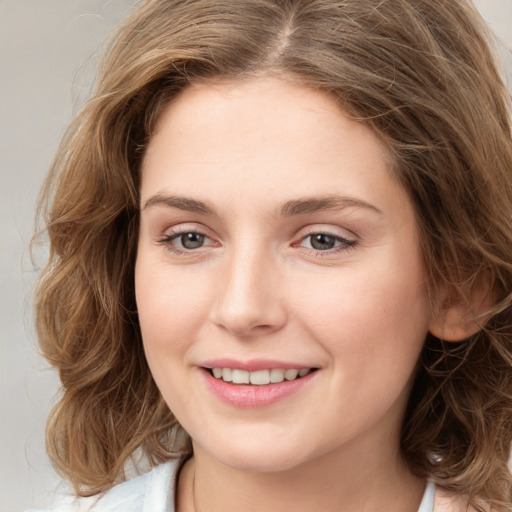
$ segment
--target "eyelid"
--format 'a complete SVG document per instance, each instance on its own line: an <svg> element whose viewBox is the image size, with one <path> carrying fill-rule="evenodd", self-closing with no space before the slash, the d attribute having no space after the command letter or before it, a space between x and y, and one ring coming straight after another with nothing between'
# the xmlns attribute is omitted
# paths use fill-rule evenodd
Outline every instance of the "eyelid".
<svg viewBox="0 0 512 512"><path fill-rule="evenodd" d="M359 241L359 236L355 233L347 228L343 228L340 226L335 226L327 224L311 224L304 227L299 230L298 231L295 238L302 240L308 236L316 234L325 234L337 238L352 242L356 242Z"/></svg>
<svg viewBox="0 0 512 512"><path fill-rule="evenodd" d="M308 251L322 255L336 254L336 253L355 247L358 241L349 239L339 236L335 235L325 232L319 233L313 233L302 238L296 245ZM302 244L303 242L314 235L326 235L330 237L335 240L338 244L331 248L322 250L323 249L316 249L313 247L304 247Z"/></svg>
<svg viewBox="0 0 512 512"><path fill-rule="evenodd" d="M294 239L298 240L291 245L307 252L314 257L324 257L335 256L341 253L355 248L359 242L359 237L352 232L342 228L335 227L331 225L328 226L320 224L315 225L310 225L300 230ZM308 238L318 234L326 235L333 238L341 243L332 248L323 250L312 247L305 247L302 245ZM343 230L343 234L339 232Z"/></svg>
<svg viewBox="0 0 512 512"><path fill-rule="evenodd" d="M162 234L157 237L156 243L164 246L170 252L176 254L191 254L200 252L205 247L218 246L219 244L215 240L208 232L208 230L193 223L184 223L169 227ZM175 247L171 244L179 237L188 233L195 233L214 243L207 244L195 249L190 249Z"/></svg>
<svg viewBox="0 0 512 512"><path fill-rule="evenodd" d="M191 232L196 232L208 237L207 230L198 224L191 222L193 223L184 222L186 223L181 223L167 227L162 231L161 237L169 237L178 234L186 233Z"/></svg>

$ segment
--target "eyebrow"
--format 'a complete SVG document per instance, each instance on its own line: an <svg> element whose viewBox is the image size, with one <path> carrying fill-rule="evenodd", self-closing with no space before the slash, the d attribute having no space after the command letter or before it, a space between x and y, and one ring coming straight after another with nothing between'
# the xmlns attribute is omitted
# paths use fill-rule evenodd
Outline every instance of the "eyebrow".
<svg viewBox="0 0 512 512"><path fill-rule="evenodd" d="M209 203L186 197L170 195L166 195L158 193L149 198L144 204L142 209L145 210L151 207L159 205L160 206L165 206L203 215L212 216L216 215L215 209Z"/></svg>
<svg viewBox="0 0 512 512"><path fill-rule="evenodd" d="M281 209L281 216L291 216L311 213L326 210L340 210L351 207L362 208L368 209L383 216L383 211L370 203L354 197L346 196L331 195L325 196L299 199L286 202Z"/></svg>
<svg viewBox="0 0 512 512"><path fill-rule="evenodd" d="M330 195L329 196L309 197L291 200L286 202L279 210L279 216L287 217L300 215L327 210L340 210L351 207L362 208L370 210L380 215L384 214L381 210L372 204L360 199L348 196ZM208 216L216 216L216 209L210 203L182 196L166 195L161 193L157 193L149 198L144 204L142 209L145 210L154 206L163 206L180 209L181 210Z"/></svg>

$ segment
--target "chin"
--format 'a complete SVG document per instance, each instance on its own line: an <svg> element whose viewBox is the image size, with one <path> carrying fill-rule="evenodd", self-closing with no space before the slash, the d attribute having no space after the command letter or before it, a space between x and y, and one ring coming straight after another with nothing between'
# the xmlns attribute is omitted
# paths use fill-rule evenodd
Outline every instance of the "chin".
<svg viewBox="0 0 512 512"><path fill-rule="evenodd" d="M288 471L302 464L314 456L309 450L307 454L303 447L308 445L303 442L297 445L292 442L286 443L279 439L272 439L262 436L252 442L248 442L249 437L241 436L239 440L231 438L228 443L224 440L206 445L202 444L202 451L208 452L210 457L214 458L224 465L234 470L249 473L275 473Z"/></svg>
<svg viewBox="0 0 512 512"><path fill-rule="evenodd" d="M235 470L248 473L276 473L288 471L298 466L302 462L299 457L283 454L270 453L266 450L263 454L260 450L258 453L238 453L228 454L224 453L218 457L220 462L229 467Z"/></svg>

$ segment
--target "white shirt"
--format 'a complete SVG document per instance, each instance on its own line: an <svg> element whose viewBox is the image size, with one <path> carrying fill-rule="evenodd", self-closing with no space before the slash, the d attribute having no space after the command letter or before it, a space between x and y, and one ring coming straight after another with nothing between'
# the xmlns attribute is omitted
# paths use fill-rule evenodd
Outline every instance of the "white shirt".
<svg viewBox="0 0 512 512"><path fill-rule="evenodd" d="M83 512L87 511L94 512L174 512L174 499L179 460L174 460L155 467L149 472L133 479L122 483L114 487L98 498L78 500L49 509L26 511L30 512ZM429 481L420 505L418 512L434 512L435 485Z"/></svg>

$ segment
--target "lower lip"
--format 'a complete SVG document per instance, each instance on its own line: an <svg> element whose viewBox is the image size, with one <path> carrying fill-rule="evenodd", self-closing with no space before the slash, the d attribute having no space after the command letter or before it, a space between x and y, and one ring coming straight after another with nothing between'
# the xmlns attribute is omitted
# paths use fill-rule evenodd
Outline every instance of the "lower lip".
<svg viewBox="0 0 512 512"><path fill-rule="evenodd" d="M207 386L214 395L223 402L235 407L246 408L257 408L271 405L285 398L297 393L312 380L318 371L312 372L305 376L292 381L285 381L278 383L258 386L254 385L234 384L225 382L212 376L208 371L202 370Z"/></svg>

